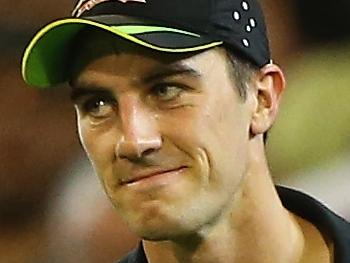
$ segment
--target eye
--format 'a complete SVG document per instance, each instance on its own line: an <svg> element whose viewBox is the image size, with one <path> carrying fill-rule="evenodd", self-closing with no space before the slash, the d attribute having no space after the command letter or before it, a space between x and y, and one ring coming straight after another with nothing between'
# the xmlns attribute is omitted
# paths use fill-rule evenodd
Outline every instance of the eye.
<svg viewBox="0 0 350 263"><path fill-rule="evenodd" d="M85 113L90 116L96 118L105 118L111 115L114 111L115 106L115 102L111 99L102 97L92 97L94 98L87 99L82 105L84 113Z"/></svg>
<svg viewBox="0 0 350 263"><path fill-rule="evenodd" d="M179 97L184 89L184 88L176 84L166 83L168 84L159 84L153 87L152 90L152 95L156 96L158 100L163 101L170 101L175 99Z"/></svg>

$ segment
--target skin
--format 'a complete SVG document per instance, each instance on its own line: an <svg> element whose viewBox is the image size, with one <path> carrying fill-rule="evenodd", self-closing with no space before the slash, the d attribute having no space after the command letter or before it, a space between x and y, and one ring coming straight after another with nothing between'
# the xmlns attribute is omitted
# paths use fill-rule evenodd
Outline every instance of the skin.
<svg viewBox="0 0 350 263"><path fill-rule="evenodd" d="M271 126L277 113L280 98L285 85L283 74L276 65L267 65L254 75L249 85L247 99L243 100L239 95L232 79L224 51L220 47L197 54L181 55L167 55L150 51L118 41L112 35L95 33L81 43L88 43L81 48L72 68L72 97L76 107L80 139L113 205L134 232L143 239L146 254L149 262L270 262L308 262L306 255L315 262L329 262L329 254L323 238L316 228L291 214L282 206L270 176L265 157L263 135ZM311 236L318 242L311 244L308 240ZM324 251L326 261L317 255ZM145 176L149 178L134 181Z"/></svg>

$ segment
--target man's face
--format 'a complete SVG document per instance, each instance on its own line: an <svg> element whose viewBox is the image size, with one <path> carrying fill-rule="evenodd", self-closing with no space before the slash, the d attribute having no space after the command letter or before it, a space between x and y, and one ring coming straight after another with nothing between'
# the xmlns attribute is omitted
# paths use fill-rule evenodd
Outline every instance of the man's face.
<svg viewBox="0 0 350 263"><path fill-rule="evenodd" d="M108 35L99 34L87 41L89 44L82 48L73 68L72 97L77 109L79 132L82 143L110 199L132 230L144 239L157 240L171 239L199 231L212 224L226 211L231 204L245 170L251 115L248 104L240 98L232 80L225 53L220 49L213 49L194 55L165 55L161 53L151 53L136 47L127 48Z"/></svg>

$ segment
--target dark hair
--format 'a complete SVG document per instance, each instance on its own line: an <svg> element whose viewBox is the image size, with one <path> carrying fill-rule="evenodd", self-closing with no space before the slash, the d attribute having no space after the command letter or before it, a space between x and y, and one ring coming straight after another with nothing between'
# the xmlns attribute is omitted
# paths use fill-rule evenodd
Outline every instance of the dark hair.
<svg viewBox="0 0 350 263"><path fill-rule="evenodd" d="M225 49L228 60L229 63L231 67L230 67L232 75L233 81L238 90L240 97L244 100L246 100L247 94L248 85L252 78L253 74L259 70L259 68L246 59L241 57L237 55L229 49Z"/></svg>
<svg viewBox="0 0 350 263"><path fill-rule="evenodd" d="M229 49L225 49L229 64L230 64L230 68L232 72L232 79L234 83L238 90L238 92L241 98L245 101L247 97L247 90L249 86L249 82L250 82L253 75L255 73L259 70L259 67L258 67L254 65L249 61L248 60L237 55ZM265 132L263 136L264 141L265 145L268 137L268 132Z"/></svg>

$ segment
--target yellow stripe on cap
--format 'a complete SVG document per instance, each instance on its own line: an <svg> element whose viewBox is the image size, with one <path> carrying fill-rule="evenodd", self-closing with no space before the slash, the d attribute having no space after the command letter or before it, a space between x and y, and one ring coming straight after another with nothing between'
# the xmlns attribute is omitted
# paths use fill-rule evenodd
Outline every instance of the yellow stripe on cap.
<svg viewBox="0 0 350 263"><path fill-rule="evenodd" d="M190 32L182 30L171 28L157 26L131 25L123 25L121 26L111 26L111 28L114 28L119 31L123 32L127 34L139 34L144 33L163 32L168 32L175 33L192 36L200 38L200 35Z"/></svg>

